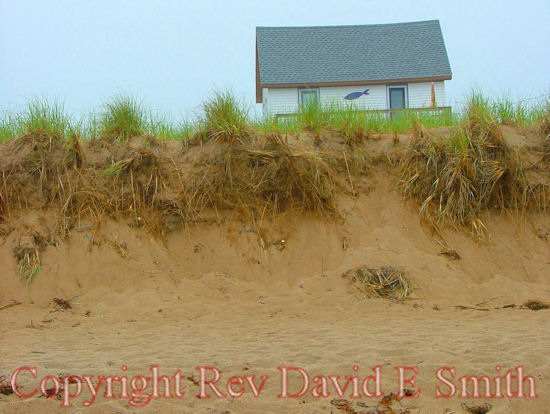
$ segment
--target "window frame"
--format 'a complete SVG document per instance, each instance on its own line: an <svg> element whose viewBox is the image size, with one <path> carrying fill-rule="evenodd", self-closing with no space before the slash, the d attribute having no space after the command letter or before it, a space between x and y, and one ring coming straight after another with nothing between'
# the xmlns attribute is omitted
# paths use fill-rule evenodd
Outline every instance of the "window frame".
<svg viewBox="0 0 550 414"><path fill-rule="evenodd" d="M304 103L303 96L303 92L313 92L315 95L315 100L316 104L320 104L320 88L318 87L312 87L314 88L306 87L302 87L298 88L298 101L299 107L302 107Z"/></svg>
<svg viewBox="0 0 550 414"><path fill-rule="evenodd" d="M408 85L409 84L388 84L387 86L386 84L387 92L387 109L392 111L391 107L391 103L390 90L393 89L404 89L404 106L403 110L404 109L410 108L409 107Z"/></svg>

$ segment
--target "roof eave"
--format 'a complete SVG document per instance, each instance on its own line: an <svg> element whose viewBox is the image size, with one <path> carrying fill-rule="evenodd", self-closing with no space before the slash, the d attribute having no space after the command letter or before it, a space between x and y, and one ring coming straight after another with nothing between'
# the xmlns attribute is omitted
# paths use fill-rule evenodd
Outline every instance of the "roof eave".
<svg viewBox="0 0 550 414"><path fill-rule="evenodd" d="M262 103L263 101L262 87L261 83L260 74L259 60L258 51L257 38L256 40L255 60L256 82L256 103Z"/></svg>
<svg viewBox="0 0 550 414"><path fill-rule="evenodd" d="M282 88L305 87L315 87L346 86L354 86L369 85L395 83L407 83L430 82L443 81L452 79L452 74L448 75L424 77L409 78L387 79L355 81L318 82L288 83L260 83L259 76L257 78L257 102L261 104L261 92L262 88ZM259 84L260 97L258 102L258 86Z"/></svg>

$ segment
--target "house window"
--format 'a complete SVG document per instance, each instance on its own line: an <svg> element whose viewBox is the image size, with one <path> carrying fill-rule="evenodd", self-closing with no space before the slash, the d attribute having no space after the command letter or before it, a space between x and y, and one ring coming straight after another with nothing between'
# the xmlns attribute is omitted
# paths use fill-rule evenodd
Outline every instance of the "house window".
<svg viewBox="0 0 550 414"><path fill-rule="evenodd" d="M301 106L304 106L315 105L319 103L319 88L303 88L299 89L299 102Z"/></svg>

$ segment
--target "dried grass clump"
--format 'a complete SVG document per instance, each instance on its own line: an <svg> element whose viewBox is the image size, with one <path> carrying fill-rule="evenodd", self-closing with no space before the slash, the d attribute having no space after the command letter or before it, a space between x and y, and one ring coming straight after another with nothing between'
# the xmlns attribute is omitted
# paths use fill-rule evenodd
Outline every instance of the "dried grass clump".
<svg viewBox="0 0 550 414"><path fill-rule="evenodd" d="M251 213L254 217L278 213L289 210L295 210L303 212L314 212L324 216L330 216L336 213L335 184L332 171L320 153L292 147L286 143L280 134L267 134L266 140L232 145L216 145L201 153L194 163L196 170L188 192L193 195L199 209L206 207L225 209L235 209Z"/></svg>
<svg viewBox="0 0 550 414"><path fill-rule="evenodd" d="M397 301L401 301L410 295L411 291L409 282L404 276L402 271L396 268L389 266L384 266L377 268L369 268L365 265L349 270L343 274L343 277L349 280L352 284L356 288L367 297L373 297L386 298Z"/></svg>
<svg viewBox="0 0 550 414"><path fill-rule="evenodd" d="M381 133L375 131L371 129L366 126L360 124L356 125L350 124L352 125L346 125L337 129L336 132L339 135L344 139L345 144L353 148L358 146L368 140L375 140L380 139Z"/></svg>
<svg viewBox="0 0 550 414"><path fill-rule="evenodd" d="M38 134L21 136L9 143L7 158L0 166L0 173L3 178L0 198L6 211L11 205L18 208L37 207L41 208L49 206L56 202L64 203L73 191L72 184L76 170L82 166L83 156L78 138L74 135L67 141L64 136L49 135L45 132Z"/></svg>
<svg viewBox="0 0 550 414"><path fill-rule="evenodd" d="M544 302L543 302L536 300L529 300L522 305L523 307L532 310L537 311L539 310L550 309L550 305Z"/></svg>
<svg viewBox="0 0 550 414"><path fill-rule="evenodd" d="M79 185L78 178L84 162L84 157L78 136L74 131L69 118L63 111L63 107L55 102L51 103L34 99L28 106L27 110L17 117L18 137L5 144L0 162L0 216L4 218L25 208L48 208L69 203Z"/></svg>
<svg viewBox="0 0 550 414"><path fill-rule="evenodd" d="M41 267L40 262L40 252L44 251L47 245L46 239L39 233L35 231L30 231L20 238L18 243L13 250L16 261L19 266L19 272L22 280L28 283L30 283L39 272Z"/></svg>
<svg viewBox="0 0 550 414"><path fill-rule="evenodd" d="M338 172L345 176L348 180L351 187L353 187L353 179L358 176L363 175L368 175L371 171L371 165L372 159L368 152L357 147L356 149L345 149L341 152L335 151L330 154L327 154L327 158L330 164L336 166Z"/></svg>
<svg viewBox="0 0 550 414"><path fill-rule="evenodd" d="M52 298L52 303L60 310L69 310L73 308L72 304L70 299L56 298Z"/></svg>
<svg viewBox="0 0 550 414"><path fill-rule="evenodd" d="M471 414L485 414L492 410L492 405L488 403L484 403L480 405L474 405L463 403L462 402L461 406L464 410Z"/></svg>
<svg viewBox="0 0 550 414"><path fill-rule="evenodd" d="M211 209L233 210L253 218L286 211L313 212L326 217L336 215L336 190L339 185L334 178L335 155L288 144L279 133L262 137L246 137L241 135L234 141L214 140L200 147L193 147L184 154L171 152L153 138L137 137L125 141L105 142L100 148L93 144L86 146L87 160L79 139L42 135L26 135L8 144L1 155L0 172L4 178L0 183L0 214L9 216L10 212L28 208L52 208L59 212L54 234L63 237L69 236L73 225L83 218L99 223L104 217L128 220L132 226L144 227L160 237L176 226L204 220ZM354 168L351 159L348 167Z"/></svg>
<svg viewBox="0 0 550 414"><path fill-rule="evenodd" d="M5 181L3 181L0 186L0 223L6 220L6 217L9 213L9 207L8 202L7 195L5 192L6 190ZM5 171L0 171L2 173Z"/></svg>
<svg viewBox="0 0 550 414"><path fill-rule="evenodd" d="M543 145L543 156L542 158L543 162L547 163L547 165L550 165L550 135L545 141Z"/></svg>
<svg viewBox="0 0 550 414"><path fill-rule="evenodd" d="M85 206L87 210L95 209L97 215L105 214L116 219L125 218L130 218L132 225L146 228L156 234L164 234L163 218L168 215L170 210L166 196L175 185L172 180L172 175L167 172L166 160L162 159L157 148L150 148L146 145L123 152L119 159L106 166L100 173L96 174L90 182L92 189L85 194L79 201L81 208Z"/></svg>
<svg viewBox="0 0 550 414"><path fill-rule="evenodd" d="M539 132L542 137L547 140L550 140L550 100L547 99L545 102L543 102L534 108L531 115L533 119L534 124L538 126Z"/></svg>
<svg viewBox="0 0 550 414"><path fill-rule="evenodd" d="M546 141L550 141L550 114L549 114L545 116L541 122L541 124L540 129L543 136L545 137Z"/></svg>
<svg viewBox="0 0 550 414"><path fill-rule="evenodd" d="M460 127L453 130L450 136L444 139L431 136L423 131L415 131L408 153L402 168L400 186L405 194L421 202L421 211L429 220L438 225L448 224L471 227L476 235L481 235L486 231L480 216L484 210L497 208L501 210L508 209L523 212L533 210L544 211L550 204L548 182L532 182L528 179L527 170L517 150L508 147L503 140L502 134L495 120L482 102L473 98L469 110L469 116Z"/></svg>

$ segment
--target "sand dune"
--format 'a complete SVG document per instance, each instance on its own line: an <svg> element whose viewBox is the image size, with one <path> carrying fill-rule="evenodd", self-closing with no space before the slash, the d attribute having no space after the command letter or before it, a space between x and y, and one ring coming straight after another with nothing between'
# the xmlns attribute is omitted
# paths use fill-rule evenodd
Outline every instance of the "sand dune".
<svg viewBox="0 0 550 414"><path fill-rule="evenodd" d="M274 222L258 222L256 226L230 220L212 224L196 224L183 231L170 232L162 241L144 230L130 228L123 223L106 220L99 229L84 220L76 224L69 239L49 243L41 255L41 269L29 286L21 283L12 251L29 227L44 235L50 234L55 217L47 211L33 210L9 221L12 231L4 237L0 251L0 306L16 301L22 304L0 310L0 375L9 375L20 366L36 367L38 380L25 371L18 377L22 392L31 392L45 375L151 375L151 366L159 366L161 375L172 375L177 371L194 378L182 380L183 398L154 399L142 409L130 405L131 398L106 398L100 394L87 409L82 405L92 397L86 387L70 409L60 407L63 401L35 396L28 398L0 395L0 413L48 412L216 412L239 413L273 412L338 413L337 390L329 385L330 397L314 398L311 385L308 392L298 398L277 398L281 391L281 366L301 367L313 377L319 375L358 375L361 379L373 374L372 368L380 365L382 394L399 391L397 366L417 367L416 386L408 384L406 388L420 390L420 397L391 402L395 413L466 413L461 404L492 403L491 413L544 413L550 403L549 385L550 361L550 325L547 310L533 311L519 306L529 300L550 301L550 243L544 233L550 231L548 215L521 217L488 213L483 217L490 237L480 240L463 231L445 230L441 239L420 218L416 209L397 192L395 176L381 168L356 184L361 190L358 198L339 197L341 222L285 213ZM450 390L435 378L440 367L456 367L456 375L497 376L496 365L504 372L520 366L535 379L537 398L436 398L436 387L445 392ZM401 269L412 285L412 295L401 303L363 297L342 275L346 270L365 264L372 267L388 265ZM209 388L210 399L195 398L201 381L197 366L213 366L220 370L220 389L227 394L226 381L236 375L269 376L257 399L245 382L242 398L216 398ZM382 398L351 398L349 388L344 397L356 412L374 412ZM291 392L297 393L303 383L294 371L288 384ZM72 309L62 310L51 302L55 298L71 299ZM459 261L440 254L444 245L460 254Z"/></svg>

